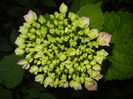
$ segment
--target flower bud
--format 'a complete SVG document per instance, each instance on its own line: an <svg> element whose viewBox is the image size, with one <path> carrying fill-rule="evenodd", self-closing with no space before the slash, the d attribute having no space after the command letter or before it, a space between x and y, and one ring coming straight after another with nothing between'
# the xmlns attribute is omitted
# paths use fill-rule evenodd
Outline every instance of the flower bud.
<svg viewBox="0 0 133 99"><path fill-rule="evenodd" d="M89 32L88 36L92 39L96 39L94 38L98 37L98 29L93 29Z"/></svg>
<svg viewBox="0 0 133 99"><path fill-rule="evenodd" d="M35 65L31 66L31 67L29 71L31 73L37 74L38 70L39 70L38 66Z"/></svg>
<svg viewBox="0 0 133 99"><path fill-rule="evenodd" d="M99 35L98 40L97 38L97 43L98 41L99 45L104 46L111 46L109 44L111 40L112 35L109 34L104 32L100 32Z"/></svg>
<svg viewBox="0 0 133 99"><path fill-rule="evenodd" d="M32 26L30 24L25 22L23 25L25 26L23 27L29 28Z"/></svg>
<svg viewBox="0 0 133 99"><path fill-rule="evenodd" d="M28 32L28 28L24 27L25 26L20 26L19 32L21 32L23 34L27 34Z"/></svg>
<svg viewBox="0 0 133 99"><path fill-rule="evenodd" d="M24 54L24 50L18 47L18 48L15 49L16 56L17 55L23 55Z"/></svg>
<svg viewBox="0 0 133 99"><path fill-rule="evenodd" d="M59 80L59 87L67 88L69 86L68 81L61 80L60 82Z"/></svg>
<svg viewBox="0 0 133 99"><path fill-rule="evenodd" d="M66 55L69 56L74 56L76 53L76 49L75 49L71 47L72 48L68 48L66 52Z"/></svg>
<svg viewBox="0 0 133 99"><path fill-rule="evenodd" d="M82 90L82 88L81 83L77 82L72 80L71 82L70 80L70 87L72 87L76 90Z"/></svg>
<svg viewBox="0 0 133 99"><path fill-rule="evenodd" d="M16 64L20 65L24 66L21 68L25 69L29 69L30 66L27 60L25 59L23 59L17 62L19 63Z"/></svg>
<svg viewBox="0 0 133 99"><path fill-rule="evenodd" d="M43 85L44 83L44 87L47 87L49 85L52 87L54 83L53 79L51 77L47 77L44 81Z"/></svg>
<svg viewBox="0 0 133 99"><path fill-rule="evenodd" d="M59 53L58 58L59 56L60 61L64 61L66 59L66 55L62 53Z"/></svg>
<svg viewBox="0 0 133 99"><path fill-rule="evenodd" d="M67 13L68 9L67 5L66 5L63 3L61 4L59 9L61 13Z"/></svg>
<svg viewBox="0 0 133 99"><path fill-rule="evenodd" d="M21 46L21 44L24 44L25 40L23 38L19 37L18 36L15 42L16 45Z"/></svg>
<svg viewBox="0 0 133 99"><path fill-rule="evenodd" d="M74 21L78 19L78 17L75 13L71 12L68 13L68 17L71 21L75 22ZM79 23L78 20L77 23Z"/></svg>
<svg viewBox="0 0 133 99"><path fill-rule="evenodd" d="M67 60L66 62L65 60L65 65L67 69L70 69L73 65L73 63L71 61Z"/></svg>
<svg viewBox="0 0 133 99"><path fill-rule="evenodd" d="M97 91L97 82L90 78L86 78L88 79L85 79L85 86L88 91Z"/></svg>
<svg viewBox="0 0 133 99"><path fill-rule="evenodd" d="M101 66L97 64L93 66L92 69L98 71L102 70L101 69Z"/></svg>
<svg viewBox="0 0 133 99"><path fill-rule="evenodd" d="M41 14L38 20L39 22L39 23L43 24L47 21L45 19Z"/></svg>
<svg viewBox="0 0 133 99"><path fill-rule="evenodd" d="M24 16L25 21L30 24L37 20L37 16L35 12L31 10L29 10L28 14Z"/></svg>
<svg viewBox="0 0 133 99"><path fill-rule="evenodd" d="M85 28L89 26L89 18L87 17L81 17L79 20L79 27L81 28Z"/></svg>
<svg viewBox="0 0 133 99"><path fill-rule="evenodd" d="M44 75L45 74L39 74L35 76L35 80L36 82L40 82L42 84L43 83Z"/></svg>

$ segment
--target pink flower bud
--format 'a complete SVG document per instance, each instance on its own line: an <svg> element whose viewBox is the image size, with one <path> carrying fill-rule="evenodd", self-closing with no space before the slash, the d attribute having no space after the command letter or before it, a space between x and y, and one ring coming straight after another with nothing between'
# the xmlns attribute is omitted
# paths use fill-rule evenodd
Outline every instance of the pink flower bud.
<svg viewBox="0 0 133 99"><path fill-rule="evenodd" d="M89 17L81 17L79 20L79 27L82 28L88 27L89 23Z"/></svg>
<svg viewBox="0 0 133 99"><path fill-rule="evenodd" d="M109 46L109 45L112 35L109 34L104 32L100 32L99 35L98 40L97 38L97 43L98 41L99 45L104 46Z"/></svg>
<svg viewBox="0 0 133 99"><path fill-rule="evenodd" d="M86 79L85 84L85 86L88 91L97 91L97 82L91 78L86 78L85 81Z"/></svg>
<svg viewBox="0 0 133 99"><path fill-rule="evenodd" d="M97 91L97 82L94 82L93 86L89 87L87 87L87 90L90 91Z"/></svg>
<svg viewBox="0 0 133 99"><path fill-rule="evenodd" d="M31 10L29 10L28 14L24 16L25 21L30 24L37 20L37 16L35 12Z"/></svg>

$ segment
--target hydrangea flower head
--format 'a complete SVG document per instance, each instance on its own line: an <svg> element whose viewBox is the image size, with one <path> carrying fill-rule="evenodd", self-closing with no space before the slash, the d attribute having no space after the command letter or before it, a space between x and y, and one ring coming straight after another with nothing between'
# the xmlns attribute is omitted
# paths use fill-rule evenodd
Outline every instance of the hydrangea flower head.
<svg viewBox="0 0 133 99"><path fill-rule="evenodd" d="M97 89L97 81L104 77L100 74L102 62L106 57L108 54L105 50L98 46L109 46L109 43L111 39L111 35L107 33L103 32L99 33L98 29L90 29L89 26L89 17L80 17L76 14L72 12L68 12L68 6L63 3L62 3L59 9L60 12L56 12L52 14L47 15L48 19L47 17L43 15L37 16L36 13L30 10L27 15L24 16L25 21L22 27L21 25L19 31L21 33L14 43L18 46L15 51L16 55L23 55L26 57L18 62L20 66L21 64L23 69L28 69L30 73L34 74L35 76L35 81L40 83L44 85L44 87L48 87L49 86L57 88L57 87L61 87L66 88L71 87L75 89L76 90L82 90L84 85L87 90L90 91L96 91Z"/></svg>

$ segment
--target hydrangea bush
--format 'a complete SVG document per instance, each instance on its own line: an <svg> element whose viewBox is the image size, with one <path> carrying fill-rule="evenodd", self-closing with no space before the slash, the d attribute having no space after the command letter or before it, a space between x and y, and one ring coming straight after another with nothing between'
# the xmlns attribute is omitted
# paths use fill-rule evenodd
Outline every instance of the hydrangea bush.
<svg viewBox="0 0 133 99"><path fill-rule="evenodd" d="M29 72L35 74L35 81L40 83L44 85L44 87L50 86L53 87L62 87L66 88L70 86L76 90L81 90L84 85L87 90L92 91L97 90L97 81L103 77L100 73L101 69L102 62L106 57L109 54L101 47L99 46L109 46L109 43L111 39L111 35L107 33L103 32L99 33L98 29L90 29L89 26L89 21L90 21L88 17L80 17L76 14L72 12L68 12L68 8L63 2L60 6L59 11L61 12L54 12L54 14L46 15L41 15L37 16L36 13L31 10L29 11L27 15L24 16L25 21L22 27L21 25L19 31L20 32L22 33L17 38L15 42L18 46L15 51L16 55L23 55L26 57L18 62L19 66L20 64L25 69L29 69Z"/></svg>

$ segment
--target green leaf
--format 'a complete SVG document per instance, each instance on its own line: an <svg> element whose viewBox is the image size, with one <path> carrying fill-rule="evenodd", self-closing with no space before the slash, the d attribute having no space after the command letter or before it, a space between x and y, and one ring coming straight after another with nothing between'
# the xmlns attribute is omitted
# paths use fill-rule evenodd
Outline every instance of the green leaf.
<svg viewBox="0 0 133 99"><path fill-rule="evenodd" d="M82 7L86 5L95 3L97 0L73 0L71 6L70 11L75 12L75 13ZM70 1L71 0L69 0L69 1Z"/></svg>
<svg viewBox="0 0 133 99"><path fill-rule="evenodd" d="M96 4L87 5L81 8L77 13L80 17L83 16L89 17L90 19L90 23L89 27L92 28L100 29L98 30L101 31L102 30L102 26L104 22L103 17L103 15L101 9L101 3L98 3Z"/></svg>
<svg viewBox="0 0 133 99"><path fill-rule="evenodd" d="M108 32L112 34L112 39L111 41L113 49L110 56L108 56L108 60L112 63L109 65L108 63L108 69L104 76L106 80L111 80L115 79L122 80L127 79L133 77L133 66L132 62L133 58L133 40L133 15L126 13L122 12L118 12L116 13L112 12L110 13L106 12L104 15L105 22L104 27L104 31Z"/></svg>
<svg viewBox="0 0 133 99"><path fill-rule="evenodd" d="M11 55L7 56L5 56L0 62L0 83L4 84L7 88L11 88L15 87L20 83L23 78L24 74L24 70L20 67L22 66L17 65L17 62L23 57L19 57L14 54Z"/></svg>
<svg viewBox="0 0 133 99"><path fill-rule="evenodd" d="M10 91L6 89L0 89L0 98L3 99L13 99L11 91Z"/></svg>
<svg viewBox="0 0 133 99"><path fill-rule="evenodd" d="M41 1L45 6L50 7L57 7L57 5L55 1L53 0L41 0Z"/></svg>

